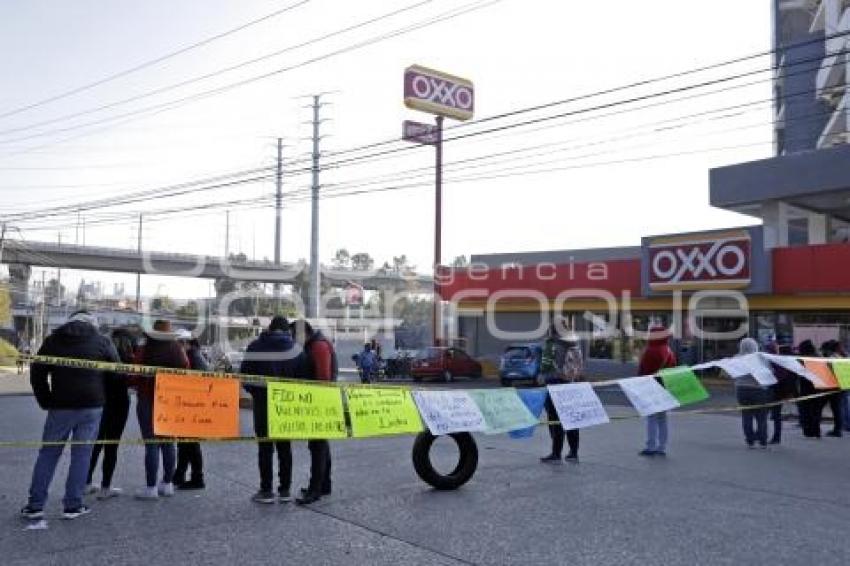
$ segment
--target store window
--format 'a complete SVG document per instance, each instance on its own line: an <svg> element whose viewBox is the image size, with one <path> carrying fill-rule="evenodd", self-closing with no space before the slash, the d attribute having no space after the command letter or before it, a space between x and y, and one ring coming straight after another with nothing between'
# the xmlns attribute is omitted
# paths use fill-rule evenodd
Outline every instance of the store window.
<svg viewBox="0 0 850 566"><path fill-rule="evenodd" d="M809 244L809 220L806 216L799 218L793 218L788 220L788 246L804 246Z"/></svg>

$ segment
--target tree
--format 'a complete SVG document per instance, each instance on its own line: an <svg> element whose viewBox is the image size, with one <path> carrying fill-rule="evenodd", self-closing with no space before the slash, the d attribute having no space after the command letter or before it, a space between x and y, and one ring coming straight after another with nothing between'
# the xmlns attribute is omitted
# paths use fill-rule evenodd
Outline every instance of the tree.
<svg viewBox="0 0 850 566"><path fill-rule="evenodd" d="M56 278L51 278L48 282L45 289L45 302L48 304L60 304L65 294L65 286L60 284Z"/></svg>
<svg viewBox="0 0 850 566"><path fill-rule="evenodd" d="M374 265L374 259L367 253L358 253L350 257L351 259L352 269L356 271L369 271L373 269Z"/></svg>
<svg viewBox="0 0 850 566"><path fill-rule="evenodd" d="M452 262L452 267L469 267L469 261L465 255L459 255L461 256L456 256Z"/></svg>
<svg viewBox="0 0 850 566"><path fill-rule="evenodd" d="M350 269L351 265L351 257L348 251L344 248L339 248L336 252L332 262L333 269L338 270L346 270Z"/></svg>
<svg viewBox="0 0 850 566"><path fill-rule="evenodd" d="M393 263L393 272L400 274L407 274L415 272L415 266L410 266L408 259L405 254L398 256L394 256L392 261Z"/></svg>
<svg viewBox="0 0 850 566"><path fill-rule="evenodd" d="M199 313L199 304L195 301L191 300L186 303L178 307L175 312L179 316L188 318L192 318L196 317Z"/></svg>

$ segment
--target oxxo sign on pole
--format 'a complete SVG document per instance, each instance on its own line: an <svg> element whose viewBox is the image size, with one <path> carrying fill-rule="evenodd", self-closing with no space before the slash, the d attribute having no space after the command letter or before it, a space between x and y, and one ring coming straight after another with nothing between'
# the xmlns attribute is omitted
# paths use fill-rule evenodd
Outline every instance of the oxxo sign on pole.
<svg viewBox="0 0 850 566"><path fill-rule="evenodd" d="M435 344L439 344L441 332L439 291L437 284L436 272L441 263L442 172L443 120L447 117L459 120L467 120L473 117L474 107L474 89L471 81L452 75L417 65L413 65L404 70L404 104L409 108L436 115L435 126L405 120L403 127L403 139L416 143L434 145L436 150L435 179L435 217L434 286L433 336Z"/></svg>

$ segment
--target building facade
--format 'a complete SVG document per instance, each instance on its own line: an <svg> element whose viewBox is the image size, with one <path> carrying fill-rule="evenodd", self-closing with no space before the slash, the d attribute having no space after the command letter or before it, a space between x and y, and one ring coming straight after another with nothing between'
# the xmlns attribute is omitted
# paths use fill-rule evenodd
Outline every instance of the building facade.
<svg viewBox="0 0 850 566"><path fill-rule="evenodd" d="M600 249L473 255L470 268L444 271L440 284L442 297L454 306L455 330L475 356L494 357L509 343L539 340L553 322L578 333L588 358L633 363L642 349L645 330L654 323L671 327L682 362L693 363L734 354L741 336L753 336L762 342L795 345L808 338L819 344L831 338L850 343L850 148L847 83L850 78L850 0L773 0L775 155L771 158L713 169L709 172L711 205L752 216L755 224L731 229L644 237L639 246Z"/></svg>

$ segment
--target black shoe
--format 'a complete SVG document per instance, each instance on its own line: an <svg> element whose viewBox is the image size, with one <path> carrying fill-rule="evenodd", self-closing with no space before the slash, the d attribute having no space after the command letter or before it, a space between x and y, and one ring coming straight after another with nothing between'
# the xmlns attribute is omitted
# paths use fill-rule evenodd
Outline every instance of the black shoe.
<svg viewBox="0 0 850 566"><path fill-rule="evenodd" d="M177 488L187 483L184 476L175 476L172 480L173 485Z"/></svg>
<svg viewBox="0 0 850 566"><path fill-rule="evenodd" d="M302 496L296 499L296 504L301 505L308 505L320 500L322 495L316 492L306 491L307 492L302 491Z"/></svg>
<svg viewBox="0 0 850 566"><path fill-rule="evenodd" d="M550 455L540 458L540 463L555 464L561 464L561 459L560 455L550 454Z"/></svg>
<svg viewBox="0 0 850 566"><path fill-rule="evenodd" d="M331 495L331 489L329 488L325 488L327 489L323 489L319 492L321 496L326 496ZM307 495L311 491L307 488L300 488L300 494L303 496Z"/></svg>
<svg viewBox="0 0 850 566"><path fill-rule="evenodd" d="M781 444L781 440L778 438L774 438L769 441L769 444L776 445Z"/></svg>
<svg viewBox="0 0 850 566"><path fill-rule="evenodd" d="M42 509L36 509L28 505L20 509L20 514L22 518L30 520L40 520L44 518L44 513Z"/></svg>
<svg viewBox="0 0 850 566"><path fill-rule="evenodd" d="M198 490L205 489L205 484L203 480L192 479L192 480L178 484L175 484L178 490Z"/></svg>
<svg viewBox="0 0 850 566"><path fill-rule="evenodd" d="M645 449L637 453L641 456L652 457L657 455L658 453L659 452L655 450Z"/></svg>
<svg viewBox="0 0 850 566"><path fill-rule="evenodd" d="M91 509L85 505L80 506L72 509L65 509L63 512L63 518L68 520L72 520L91 512Z"/></svg>
<svg viewBox="0 0 850 566"><path fill-rule="evenodd" d="M570 452L565 456L564 460L567 462L574 463L578 463L578 456L576 453Z"/></svg>
<svg viewBox="0 0 850 566"><path fill-rule="evenodd" d="M834 430L829 432L828 433L827 431L826 436L835 437L842 437L842 433L843 432Z"/></svg>

